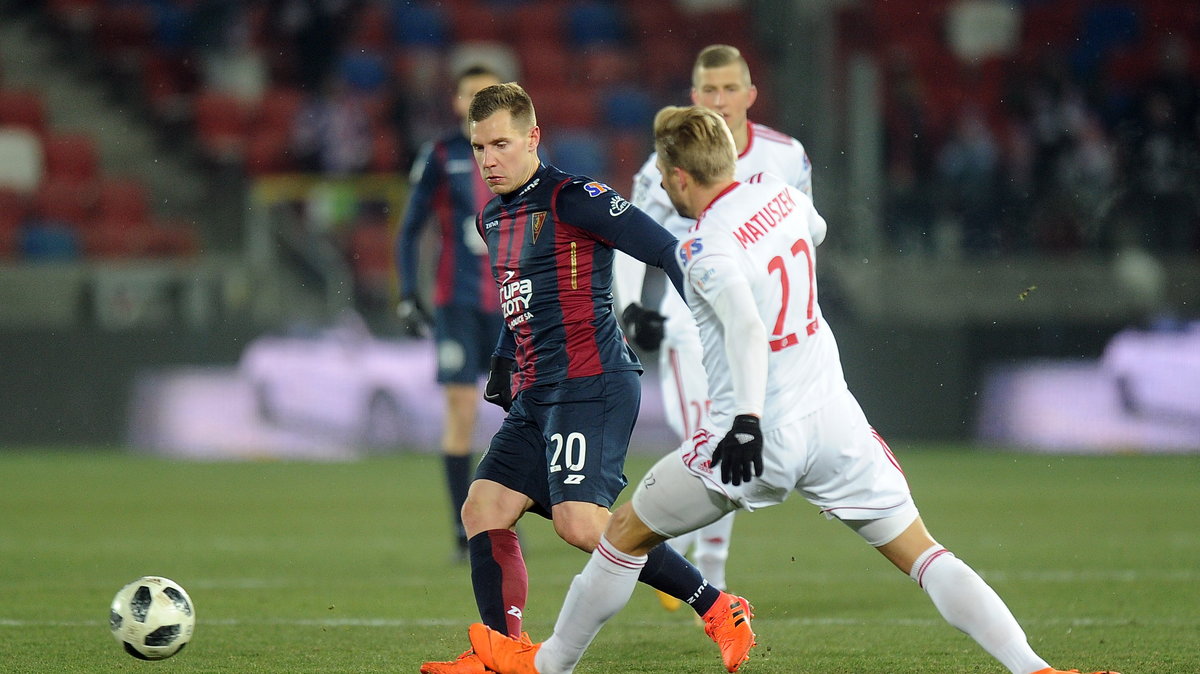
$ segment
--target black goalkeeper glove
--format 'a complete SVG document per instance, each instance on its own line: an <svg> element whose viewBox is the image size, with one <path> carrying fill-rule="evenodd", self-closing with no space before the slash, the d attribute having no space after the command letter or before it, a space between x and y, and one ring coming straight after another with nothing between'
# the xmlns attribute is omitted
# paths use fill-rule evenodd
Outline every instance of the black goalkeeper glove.
<svg viewBox="0 0 1200 674"><path fill-rule="evenodd" d="M653 351L658 349L664 337L664 327L665 317L656 311L643 307L637 303L630 303L622 313L622 318L628 338L640 348L646 351Z"/></svg>
<svg viewBox="0 0 1200 674"><path fill-rule="evenodd" d="M502 407L506 412L510 410L512 404L511 385L511 374L515 363L513 359L492 355L490 362L489 375L485 386L484 397L485 401Z"/></svg>
<svg viewBox="0 0 1200 674"><path fill-rule="evenodd" d="M713 454L711 463L712 467L721 466L721 483L737 485L762 475L764 468L762 456L763 440L758 417L743 414L735 417L732 427L718 445Z"/></svg>
<svg viewBox="0 0 1200 674"><path fill-rule="evenodd" d="M401 299L397 305L396 311L400 321L401 333L408 337L425 338L430 336L432 321L430 315L419 299L413 296L408 296Z"/></svg>

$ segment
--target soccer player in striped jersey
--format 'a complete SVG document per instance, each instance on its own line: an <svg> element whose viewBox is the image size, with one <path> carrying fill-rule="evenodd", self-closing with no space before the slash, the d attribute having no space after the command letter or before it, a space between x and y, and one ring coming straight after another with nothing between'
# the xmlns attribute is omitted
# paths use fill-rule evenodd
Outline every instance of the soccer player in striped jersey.
<svg viewBox="0 0 1200 674"><path fill-rule="evenodd" d="M410 182L412 190L396 242L395 255L401 295L397 309L404 332L413 337L428 337L431 322L436 345L437 379L444 391L446 412L441 440L444 468L456 538L456 560L467 560L467 538L459 517L471 481L472 445L478 406L478 381L486 374L500 320L497 298L488 268L487 250L475 231L475 216L492 195L478 174L467 136L466 109L477 90L500 82L500 77L484 66L472 66L457 76L453 107L461 122L460 129L426 145L414 163ZM422 234L432 214L438 224L438 255L433 292L434 313L431 318L421 301L419 256Z"/></svg>
<svg viewBox="0 0 1200 674"><path fill-rule="evenodd" d="M658 164L672 202L682 214L699 218L695 228L677 248L687 297L700 330L713 411L692 439L660 460L639 483L632 498L613 515L588 564L572 582L551 637L542 644L522 642L477 623L468 628L472 646L486 667L502 674L562 674L571 673L600 628L627 603L648 552L670 538L706 525L739 508L751 510L779 504L795 491L832 519L839 519L920 585L947 621L969 635L1013 674L1061 674L1034 652L1009 609L977 573L934 540L926 530L897 459L870 424L846 385L834 337L820 310L815 273L815 235L826 227L807 195L763 173L742 181L734 180L735 150L729 130L712 110L696 107L662 109L654 119ZM728 671L735 672L744 661L724 661ZM737 617L748 625L751 614L748 605Z"/></svg>
<svg viewBox="0 0 1200 674"><path fill-rule="evenodd" d="M647 350L659 349L659 380L667 422L681 440L691 438L709 407L707 378L702 368L699 333L685 301L676 293L663 293L657 311L643 308L640 302L647 267L627 256L619 255L614 276L617 302L631 340ZM748 112L758 96L747 63L737 48L716 43L701 50L693 66L691 102L717 112L731 128L738 154L735 176L741 178L764 172L773 174L812 197L812 167L803 145L795 138L748 119ZM729 554L733 520L732 513L719 521L669 542L683 554L691 547L693 561L708 580L721 589L726 589L726 564ZM656 166L657 155L653 153L635 177L632 201L681 240L695 223L675 211L662 185L662 178ZM660 592L659 599L668 610L676 610L680 603Z"/></svg>
<svg viewBox="0 0 1200 674"><path fill-rule="evenodd" d="M609 509L627 482L622 469L640 403L640 361L625 340L613 312L611 290L613 257L617 249L667 272L676 290L682 292L680 267L674 262L676 238L605 184L541 164L536 153L541 137L532 101L518 84L508 83L481 89L469 105L470 141L483 178L495 196L478 215L478 231L487 243L492 274L499 289L503 322L484 396L509 412L478 467L463 509L475 596L483 624L518 639L529 582L514 525L529 510L550 519L561 539L587 552L594 550L610 516ZM725 662L743 658L753 642L748 623L739 619L745 601L716 589L671 546L661 545L649 550L639 578L656 589L688 603L705 623ZM424 663L423 674L485 672L478 655L469 650L454 661Z"/></svg>

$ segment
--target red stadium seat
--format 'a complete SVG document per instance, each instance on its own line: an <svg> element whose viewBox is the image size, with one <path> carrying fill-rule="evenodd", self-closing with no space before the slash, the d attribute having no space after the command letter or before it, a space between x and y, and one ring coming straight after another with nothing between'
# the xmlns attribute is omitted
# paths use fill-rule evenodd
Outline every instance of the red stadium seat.
<svg viewBox="0 0 1200 674"><path fill-rule="evenodd" d="M241 159L250 125L251 115L244 102L239 98L230 94L213 90L203 90L194 97L194 114L196 131L201 149L207 158L218 163L238 163Z"/></svg>
<svg viewBox="0 0 1200 674"><path fill-rule="evenodd" d="M61 222L77 227L82 227L89 221L96 197L96 185L94 180L76 180L68 178L51 178L43 181L34 198L33 215L42 220Z"/></svg>
<svg viewBox="0 0 1200 674"><path fill-rule="evenodd" d="M578 66L572 58L565 45L557 41L546 42L518 44L517 53L521 68L521 82L527 89L531 87L546 89L564 87L582 75ZM534 99L535 107L540 101Z"/></svg>
<svg viewBox="0 0 1200 674"><path fill-rule="evenodd" d="M50 134L43 142L46 179L64 179L78 181L92 180L99 176L99 158L95 139L86 133L63 132Z"/></svg>
<svg viewBox="0 0 1200 674"><path fill-rule="evenodd" d="M15 126L28 129L41 136L45 136L48 126L48 119L44 102L40 93L32 90L16 89L0 89L0 126Z"/></svg>
<svg viewBox="0 0 1200 674"><path fill-rule="evenodd" d="M510 16L505 12L494 8L485 2L479 2L475 0L464 0L450 5L451 30L457 42L487 42L494 41L498 35L504 35L511 30Z"/></svg>
<svg viewBox="0 0 1200 674"><path fill-rule="evenodd" d="M109 178L101 181L98 187L94 217L97 221L115 225L124 225L131 228L148 223L150 214L149 201L146 187L139 181L127 178Z"/></svg>

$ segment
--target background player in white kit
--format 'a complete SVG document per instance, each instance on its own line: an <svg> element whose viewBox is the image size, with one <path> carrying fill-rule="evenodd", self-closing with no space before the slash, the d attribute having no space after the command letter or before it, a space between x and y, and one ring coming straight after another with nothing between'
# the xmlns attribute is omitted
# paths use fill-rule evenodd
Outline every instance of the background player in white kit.
<svg viewBox="0 0 1200 674"><path fill-rule="evenodd" d="M615 513L589 562L572 583L551 637L542 644L525 644L477 623L469 629L473 648L487 667L503 674L570 673L603 624L627 603L649 550L663 540L703 526L738 508L751 510L780 503L793 491L850 527L923 588L946 620L969 635L1014 674L1059 674L1030 648L1024 633L1000 598L973 570L932 539L922 521L897 460L868 422L844 380L835 339L820 312L814 270L814 237L825 225L805 195L768 175L733 181L733 141L719 117L703 108L666 108L655 118L655 142L667 192L680 212L700 218L690 237L679 245L686 295L700 328L712 399L711 418L692 440L659 461L639 484L631 500ZM742 663L725 663L731 673Z"/></svg>
<svg viewBox="0 0 1200 674"><path fill-rule="evenodd" d="M657 312L642 307L640 303L647 266L622 253L614 266L614 290L629 337L644 350L659 348L659 379L667 422L683 441L698 429L709 405L707 380L701 366L701 339L688 306L676 292L664 292ZM693 66L691 102L719 113L731 129L738 154L735 178L744 178L762 172L771 173L811 197L811 164L802 144L794 138L748 119L748 111L758 97L747 63L737 48L717 43L701 50ZM692 559L705 577L717 588L727 589L725 570L729 552L733 521L733 513L697 531L668 542L683 555L693 548ZM656 165L657 156L653 153L635 177L631 201L683 241L695 221L677 213L662 185L662 177ZM680 601L658 592L659 600L670 610L678 609Z"/></svg>

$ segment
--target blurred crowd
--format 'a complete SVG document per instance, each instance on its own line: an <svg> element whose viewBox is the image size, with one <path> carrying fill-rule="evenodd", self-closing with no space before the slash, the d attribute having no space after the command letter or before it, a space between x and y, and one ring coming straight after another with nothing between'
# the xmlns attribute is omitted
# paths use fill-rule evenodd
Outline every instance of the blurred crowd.
<svg viewBox="0 0 1200 674"><path fill-rule="evenodd" d="M1200 252L1200 55L1197 51L1200 7L1183 3L1138 3L1028 2L1009 5L1018 15L1018 51L973 58L946 44L955 38L945 32L937 34L946 59L931 66L902 43L892 45L885 61L885 149L888 192L885 222L890 247L903 253L986 256L1035 251L1057 254L1139 247L1156 255ZM1154 14L1158 6L1177 12L1179 23ZM946 61L952 61L955 73L946 78Z"/></svg>
<svg viewBox="0 0 1200 674"><path fill-rule="evenodd" d="M442 132L451 119L448 94L454 71L481 59L529 85L544 124L555 130L544 147L549 159L572 171L600 175L615 185L626 186L649 150L647 127L658 106L685 100L692 58L701 46L718 41L739 45L757 74L770 71L755 45L752 0L582 0L74 0L24 3L100 56L105 68L136 93L157 125L190 133L209 165L235 167L248 176L304 171L338 175L406 172L420 144ZM1029 252L1105 251L1135 244L1154 254L1200 252L1200 4L1168 0L866 0L839 5L837 52L872 51L880 68L886 186L883 225L889 250L907 254L987 256ZM766 85L752 115L771 125L774 104L795 105Z"/></svg>

